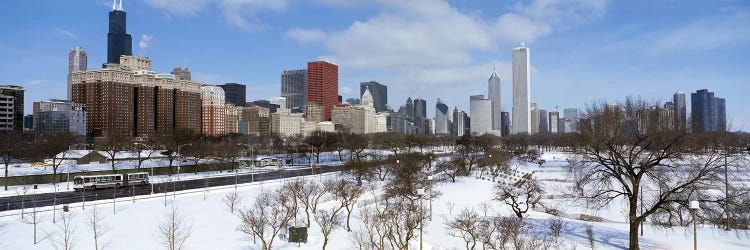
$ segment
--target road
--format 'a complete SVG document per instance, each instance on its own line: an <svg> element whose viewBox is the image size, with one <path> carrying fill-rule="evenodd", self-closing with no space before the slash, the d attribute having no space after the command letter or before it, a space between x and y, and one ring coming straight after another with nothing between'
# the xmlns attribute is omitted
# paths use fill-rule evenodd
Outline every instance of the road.
<svg viewBox="0 0 750 250"><path fill-rule="evenodd" d="M120 198L144 195L150 195L152 190L151 185L142 185L140 186L134 186L124 187L117 189L104 189L93 191L77 192L73 191L52 193L46 193L31 195L24 195L5 197L0 197L0 212L25 208L42 207L56 205L61 205L80 202L111 199L114 197ZM309 169L291 169L277 171L253 174L242 174L234 176L227 176L159 183L153 184L153 190L154 194L210 187L225 186L269 180L288 178L298 176L312 175L314 173ZM322 166L320 165L315 168L314 174L342 171L344 168L341 166Z"/></svg>

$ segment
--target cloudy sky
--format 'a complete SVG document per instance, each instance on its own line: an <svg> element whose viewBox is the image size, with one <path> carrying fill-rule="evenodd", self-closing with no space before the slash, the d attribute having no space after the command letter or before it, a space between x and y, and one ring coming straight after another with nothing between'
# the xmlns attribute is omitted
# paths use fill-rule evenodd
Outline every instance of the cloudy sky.
<svg viewBox="0 0 750 250"><path fill-rule="evenodd" d="M128 31L133 37L133 54L151 57L156 71L169 72L173 67L187 64L196 80L212 84L235 82L247 84L249 101L280 95L279 74L282 70L304 68L308 60L328 60L340 66L340 93L344 99L358 95L358 82L376 80L389 86L389 105L397 108L409 96L428 99L428 114L434 114L435 99L440 98L450 106L468 109L469 95L486 94L487 80L494 68L500 74L503 86L503 110L511 110L511 50L523 41L530 47L532 70L532 101L547 109L580 108L598 100L617 101L629 95L665 102L677 91L690 92L706 88L727 99L728 116L734 130L750 130L750 44L750 5L747 1L715 0L711 1L643 0L616 1L608 0L447 0L124 0L124 7L128 14ZM67 52L74 46L82 46L88 53L89 69L100 68L106 57L107 14L113 2L105 0L58 1L54 0L9 0L0 2L0 84L18 84L27 88L26 110L30 113L32 100L66 97Z"/></svg>

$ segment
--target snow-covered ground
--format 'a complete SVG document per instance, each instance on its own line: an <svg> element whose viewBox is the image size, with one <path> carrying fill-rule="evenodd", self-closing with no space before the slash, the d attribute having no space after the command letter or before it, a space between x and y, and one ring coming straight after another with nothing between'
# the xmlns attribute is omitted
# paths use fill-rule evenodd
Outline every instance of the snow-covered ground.
<svg viewBox="0 0 750 250"><path fill-rule="evenodd" d="M167 201L178 205L192 225L192 235L186 244L187 249L260 249L252 243L252 239L236 230L240 222L238 218L230 213L223 203L222 198L235 189L231 187L213 188L207 193L202 190L187 191L175 196L167 195ZM102 239L109 249L161 249L155 231L165 212L164 195L143 196L134 202L128 199L117 200L115 215L111 201L100 201L98 206L106 214L105 223L111 229ZM442 183L435 188L443 194L432 201L433 219L424 228L424 249L465 249L463 241L450 236L443 222L443 218L451 218L463 208L477 208L482 203L492 204L494 214L512 216L508 206L492 200L494 182L471 177L458 178L457 183ZM619 207L614 206L608 211L599 211L599 215L613 222L585 222L565 218L566 225L562 238L568 248L590 249L585 230L587 224L592 224L595 233L596 249L627 249L628 239L628 226L624 221ZM40 224L39 231L40 239L48 237L35 245L32 241L33 226L22 223L18 215L7 216L10 212L0 213L0 223L5 224L5 235L0 238L0 249L52 249L50 238L59 237L58 229L50 220L51 212L45 212L46 219ZM646 225L641 243L643 249L692 249L692 228L680 228L664 229ZM750 249L750 243L745 236L740 238L735 231L728 232L710 227L698 226L698 249ZM564 165L558 158L564 155L556 153L543 155L549 159L546 167L523 166L522 171L537 171L537 177L543 180L548 191L555 192L556 180L565 178ZM85 223L87 211L92 208L93 203L87 203L84 211L79 204L72 204L77 242L76 249L94 249L91 232ZM312 222L307 243L298 248L296 243L285 243L278 238L274 243L274 249L321 249L323 239L317 225ZM254 197L262 190L277 189L285 180L275 180L240 186L239 191L246 205L250 205ZM340 227L332 235L327 249L354 249L348 232ZM542 212L530 211L526 220L536 226L536 230L546 231L545 223L551 216ZM337 178L337 174L327 174L323 176L304 177L319 180L327 178ZM564 205L553 199L546 199L542 201L550 205ZM354 215L352 228L356 230L360 224ZM563 208L564 212L569 213L590 211L575 211L571 208ZM329 201L320 206L332 206L335 201ZM367 193L360 200L371 199ZM416 247L419 238L412 241Z"/></svg>

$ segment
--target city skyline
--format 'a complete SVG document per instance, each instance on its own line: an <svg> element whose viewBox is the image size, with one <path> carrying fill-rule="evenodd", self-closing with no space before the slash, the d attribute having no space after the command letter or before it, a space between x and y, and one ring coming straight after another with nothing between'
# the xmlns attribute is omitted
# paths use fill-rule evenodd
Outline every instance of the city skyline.
<svg viewBox="0 0 750 250"><path fill-rule="evenodd" d="M746 37L740 34L715 42L724 46L697 42L689 44L677 39L688 31L726 22L748 23L746 7L730 1L673 6L668 3L647 3L656 6L666 6L674 20L651 28L666 32L665 39L655 39L662 42L628 47L623 43L605 46L584 42L604 33L598 28L603 23L616 26L623 19L622 10L629 6L643 3L606 3L594 6L575 1L569 3L597 13L561 32L553 21L534 16L529 12L544 11L535 2L503 5L495 4L501 11L478 14L477 19L490 21L513 14L547 24L556 31L541 32L524 40L521 35L531 30L508 31L508 36L515 35L514 39L490 38L488 47L475 47L469 50L450 47L435 47L464 56L457 64L447 63L446 58L430 58L432 62L411 62L405 66L388 60L388 53L374 54L367 53L372 62L356 60L365 58L329 44L329 36L354 37L348 25L354 20L364 19L363 23L376 27L379 15L414 11L411 5L393 6L386 3L344 6L333 3L296 3L280 1L278 5L239 6L246 9L257 8L259 20L267 28L250 31L218 18L210 19L211 6L197 6L192 13L177 12L191 6L185 4L174 10L147 0L123 2L129 15L127 32L134 36L133 54L148 56L156 60L155 70L166 73L187 60L196 80L212 84L238 82L248 85L248 101L278 96L279 72L286 69L302 68L306 62L323 58L341 66L340 92L345 98L357 96L357 86L361 81L376 80L389 86L389 103L401 103L412 92L418 92L413 97L433 102L439 97L449 105L468 111L467 94L486 92L486 76L496 65L501 79L510 79L510 48L522 40L535 50L532 68L531 101L547 109L557 106L584 109L586 104L602 99L619 102L628 94L666 102L675 91L689 92L706 88L729 100L727 112L730 129L747 129L748 114L741 111L746 101L739 96L747 87L740 84L750 78L740 69L748 62ZM96 69L106 61L106 23L98 23L112 7L109 1L63 4L49 0L49 4L8 3L14 13L4 13L5 19L24 14L34 16L75 9L76 17L58 21L52 16L49 23L23 21L7 32L9 39L0 43L6 58L13 62L0 68L2 84L24 85L26 92L26 114L30 114L31 101L65 97L66 58L71 47L80 46L86 50L90 68ZM350 8L353 14L341 14L308 27L302 27L303 22L295 21L278 22L279 17L291 15L306 7L334 12ZM486 10L491 3L450 3L434 1L429 3L419 2L431 13L438 16L448 13L470 16L470 10ZM579 58L570 57L582 49L590 49L610 56L613 51L635 54L625 57L633 63L625 63L615 60L602 71L601 58L590 55ZM219 27L213 35L220 37L223 50L204 45L203 39L175 41L193 32L207 32L206 25ZM698 61L731 61L735 64L715 63L710 64L682 63L680 58L702 57ZM657 56L664 57L654 62L663 64L658 74L648 68L650 64L640 61ZM276 53L280 60L265 66L256 57ZM32 51L43 55L33 62L12 52ZM548 7L566 13L583 14L568 5L559 4ZM56 39L36 39L31 29L51 34ZM221 59L204 60L202 53L190 52L195 47L203 47L211 57ZM628 21L637 25L656 24L657 20L647 19L639 22ZM507 113L511 98L506 94L502 101ZM576 93L557 96L561 87ZM278 46L260 41L268 38L276 38ZM175 32L173 26L192 27L181 32ZM566 43L579 39L583 40L582 44L571 45ZM503 93L511 93L508 83L503 85ZM237 50L237 56L227 56L228 50ZM424 20L400 20L406 23L418 23ZM241 37L242 45L229 41ZM406 51L405 58L420 51ZM562 71L578 73L561 77ZM575 59L562 65L557 61ZM434 117L432 110L428 110L427 117ZM393 71L392 66L406 69ZM594 70L612 75L595 74ZM480 27L479 31L487 31L488 27ZM144 25L157 22L152 28ZM623 34L612 34L616 39ZM86 22L94 25L77 25Z"/></svg>

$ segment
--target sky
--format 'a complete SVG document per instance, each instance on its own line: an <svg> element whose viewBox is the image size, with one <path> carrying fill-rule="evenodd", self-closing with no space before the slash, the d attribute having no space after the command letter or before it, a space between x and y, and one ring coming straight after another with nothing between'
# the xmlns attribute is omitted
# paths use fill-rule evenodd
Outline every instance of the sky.
<svg viewBox="0 0 750 250"><path fill-rule="evenodd" d="M487 81L493 70L498 70L502 84L502 110L511 111L512 100L511 50L523 41L531 49L531 101L548 110L571 108L585 109L594 102L618 102L629 96L663 102L670 101L675 91L687 92L689 113L690 92L705 88L726 99L728 119L732 130L750 131L750 97L750 8L750 2L739 0L634 0L624 1L602 0L309 0L124 0L128 31L133 37L133 55L151 57L155 71L170 72L173 67L187 65L197 81L208 84L235 82L246 84L248 102L280 95L280 71L305 68L308 61L324 60L339 64L339 93L345 99L359 96L359 82L375 80L388 85L388 104L395 109L404 104L407 97L427 99L429 116L435 115L435 100L440 97L448 106L468 111L470 95L487 94ZM112 0L8 0L0 4L0 84L14 84L26 87L26 112L30 114L32 101L66 97L67 57L71 47L82 46L88 54L88 69L98 69L106 59L106 39Z"/></svg>

